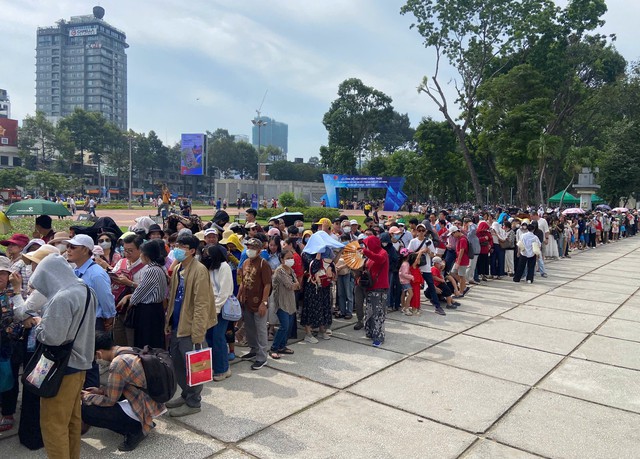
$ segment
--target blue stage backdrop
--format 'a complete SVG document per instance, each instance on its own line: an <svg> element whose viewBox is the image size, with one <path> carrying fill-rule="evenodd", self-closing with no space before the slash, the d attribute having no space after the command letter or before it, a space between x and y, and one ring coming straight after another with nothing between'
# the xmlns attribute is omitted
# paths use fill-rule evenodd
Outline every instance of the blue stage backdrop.
<svg viewBox="0 0 640 459"><path fill-rule="evenodd" d="M329 174L323 174L323 177L326 190L326 196L327 206L332 207L338 207L339 201L338 188L387 188L384 204L384 211L399 211L406 200L407 196L402 191L403 186L405 181L405 177L381 177L353 176Z"/></svg>

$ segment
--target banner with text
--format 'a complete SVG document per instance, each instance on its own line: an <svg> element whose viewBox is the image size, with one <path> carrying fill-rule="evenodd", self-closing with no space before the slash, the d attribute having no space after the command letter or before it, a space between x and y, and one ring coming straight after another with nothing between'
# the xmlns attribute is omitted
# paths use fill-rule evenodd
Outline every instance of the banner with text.
<svg viewBox="0 0 640 459"><path fill-rule="evenodd" d="M327 205L330 207L338 207L339 202L338 189L343 188L357 189L362 188L386 188L387 192L385 197L384 206L384 211L399 211L406 200L407 196L402 191L403 186L405 181L405 177L384 177L354 176L327 174L323 174L324 182L327 194Z"/></svg>

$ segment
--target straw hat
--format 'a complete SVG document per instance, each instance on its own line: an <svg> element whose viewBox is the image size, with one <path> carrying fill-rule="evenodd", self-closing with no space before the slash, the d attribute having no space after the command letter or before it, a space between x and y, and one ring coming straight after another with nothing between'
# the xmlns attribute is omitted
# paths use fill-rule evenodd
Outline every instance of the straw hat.
<svg viewBox="0 0 640 459"><path fill-rule="evenodd" d="M56 254L60 254L60 252L55 246L51 245L44 245L35 251L28 253L22 255L23 260L28 263L32 263L32 262L37 264L43 260L47 256L54 253Z"/></svg>

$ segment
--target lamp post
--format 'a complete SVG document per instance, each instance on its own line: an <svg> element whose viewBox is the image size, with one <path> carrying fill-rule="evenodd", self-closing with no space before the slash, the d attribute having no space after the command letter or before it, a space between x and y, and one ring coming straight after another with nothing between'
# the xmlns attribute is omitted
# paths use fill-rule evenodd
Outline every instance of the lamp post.
<svg viewBox="0 0 640 459"><path fill-rule="evenodd" d="M132 136L130 135L128 136L129 144L129 184L128 191L129 195L128 200L128 209L132 209Z"/></svg>
<svg viewBox="0 0 640 459"><path fill-rule="evenodd" d="M260 207L260 195L259 191L260 187L260 174L261 176L260 168L261 164L260 160L261 146L261 128L269 123L261 119L258 111L258 118L251 120L253 125L258 127L258 153L257 176L257 186L256 193L258 201L258 210Z"/></svg>

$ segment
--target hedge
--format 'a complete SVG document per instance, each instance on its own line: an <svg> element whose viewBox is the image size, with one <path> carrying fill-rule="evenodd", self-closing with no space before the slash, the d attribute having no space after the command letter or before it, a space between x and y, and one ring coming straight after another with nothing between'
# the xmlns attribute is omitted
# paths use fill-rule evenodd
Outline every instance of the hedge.
<svg viewBox="0 0 640 459"><path fill-rule="evenodd" d="M320 219L325 217L332 220L340 216L340 210L335 208L317 207L309 207L305 208L299 207L290 207L288 212L300 212L304 214L304 222L316 222ZM279 214L283 213L283 209L280 208L276 209L267 208L269 209L262 209L258 210L258 218L261 219L268 220Z"/></svg>

